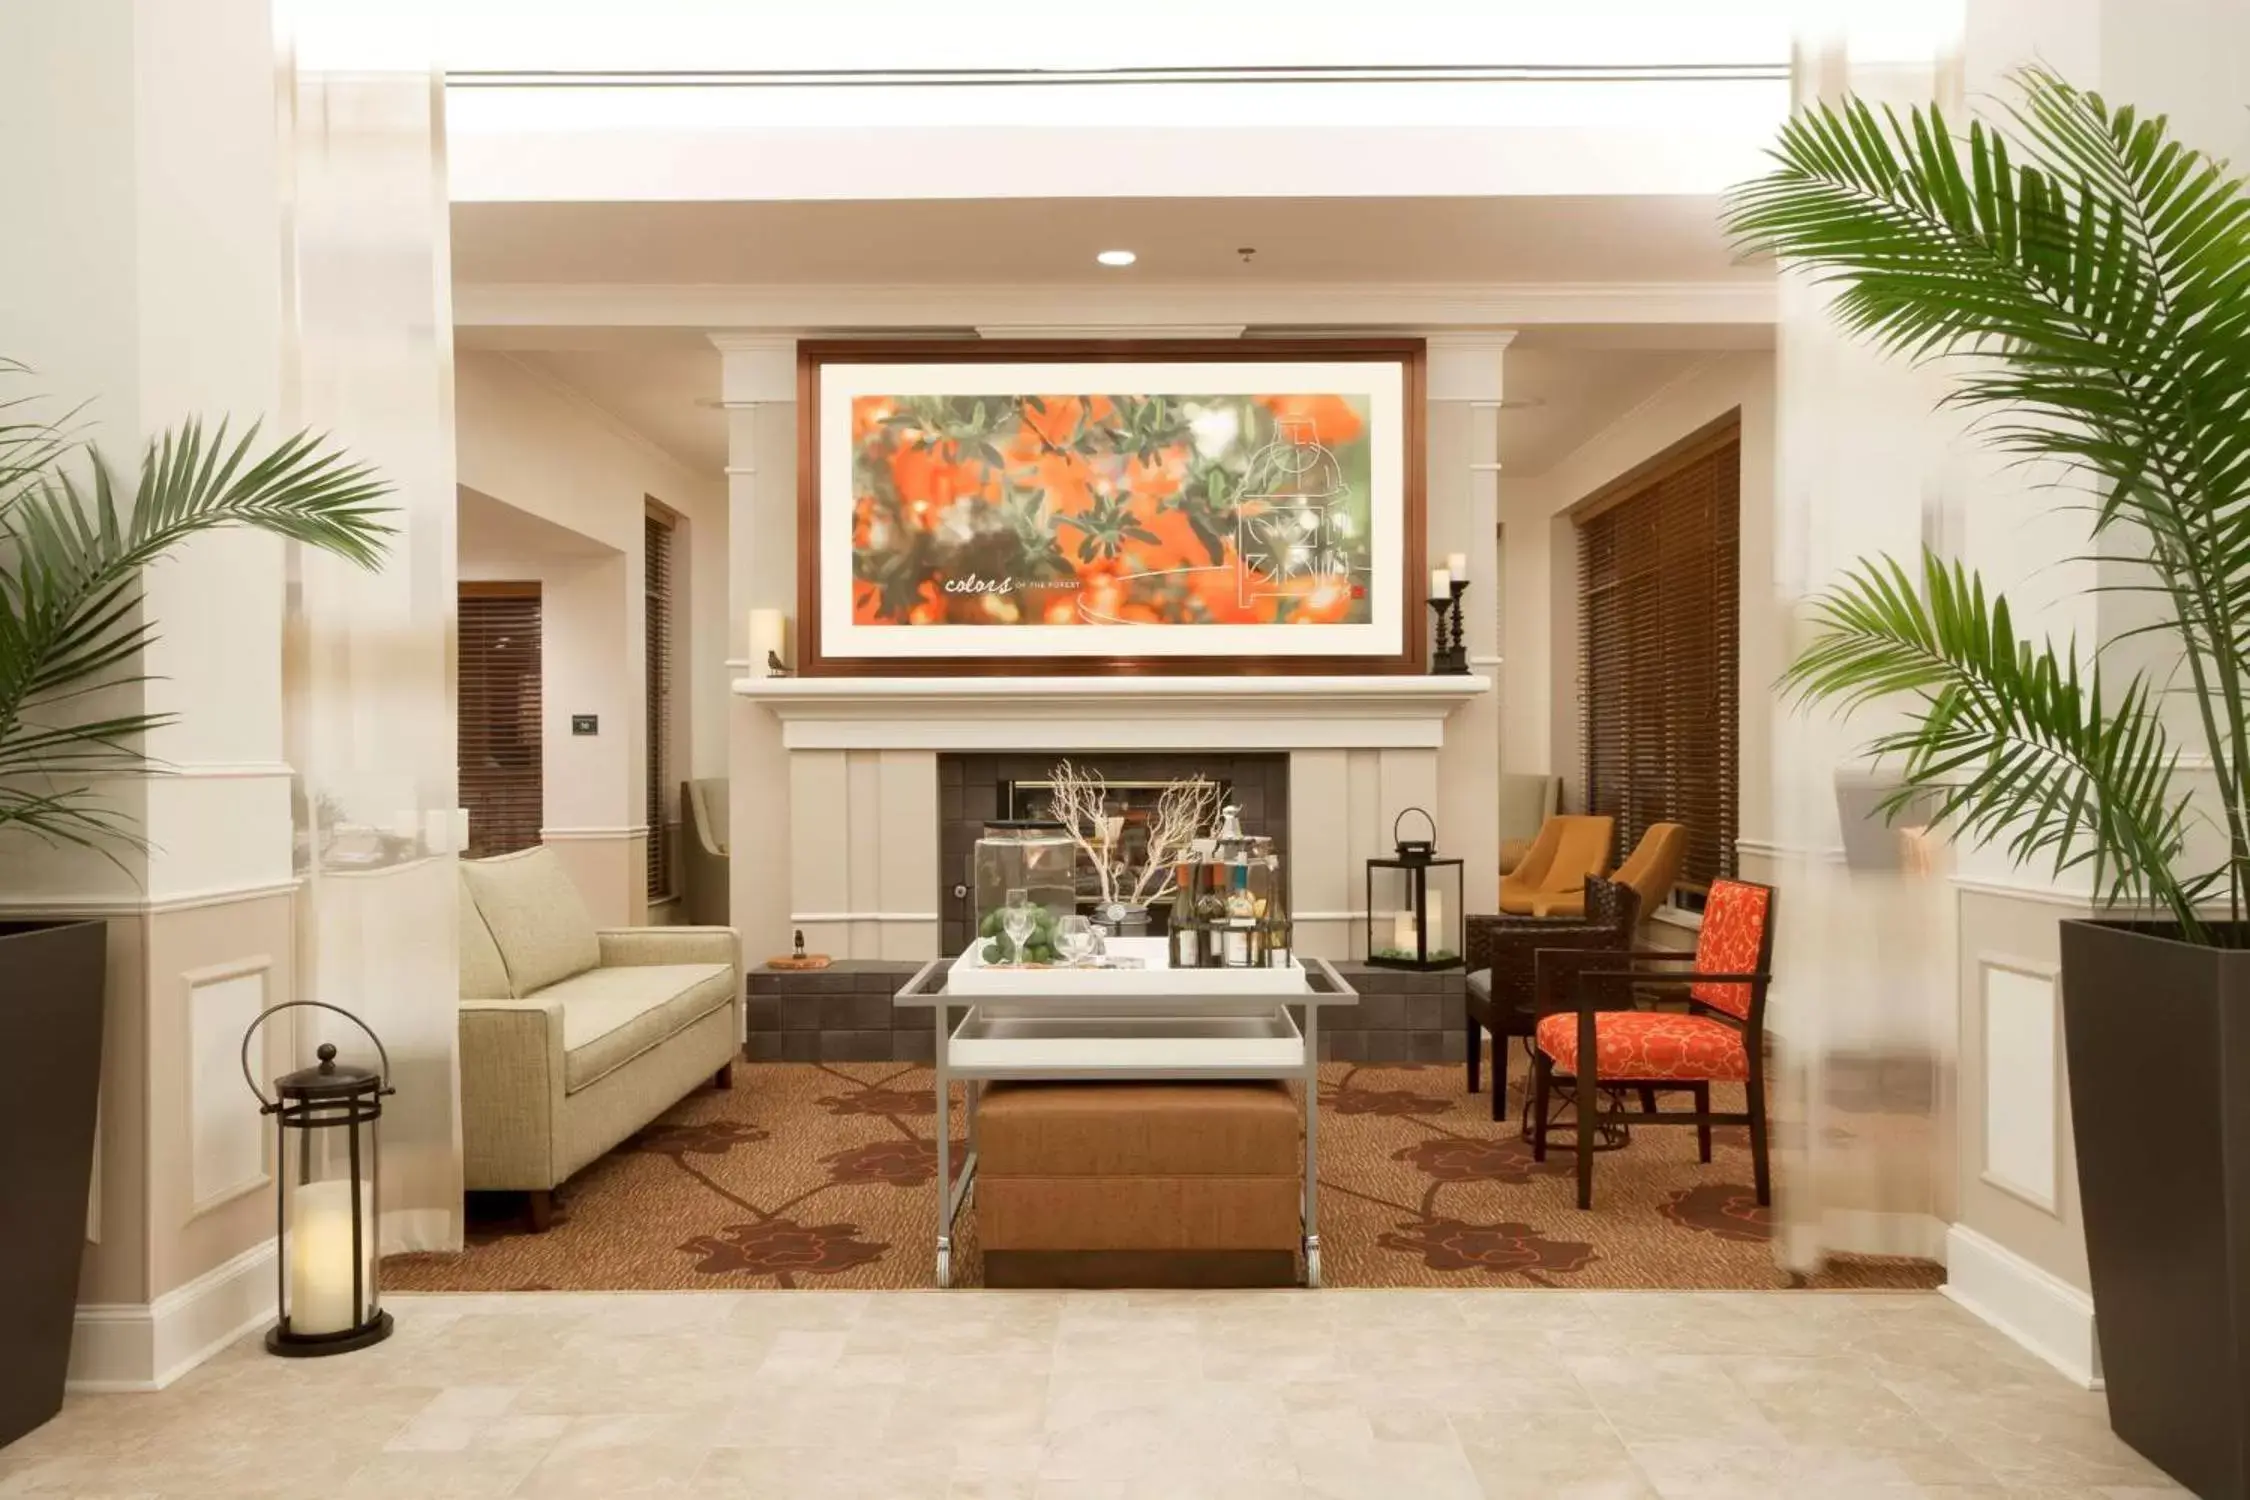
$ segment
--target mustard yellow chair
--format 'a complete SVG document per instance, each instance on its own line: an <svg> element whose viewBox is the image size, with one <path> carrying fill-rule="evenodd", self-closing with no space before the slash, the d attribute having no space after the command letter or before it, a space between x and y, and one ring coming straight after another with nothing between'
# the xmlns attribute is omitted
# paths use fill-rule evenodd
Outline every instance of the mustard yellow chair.
<svg viewBox="0 0 2250 1500"><path fill-rule="evenodd" d="M1679 878L1687 849L1688 835L1684 825L1673 823L1656 823L1647 828L1630 856L1609 878L1634 889L1639 899L1638 909L1644 921L1666 902Z"/></svg>
<svg viewBox="0 0 2250 1500"><path fill-rule="evenodd" d="M1586 877L1601 875L1606 867L1615 824L1609 816L1565 814L1549 818L1516 868L1501 879L1499 903L1502 913L1545 917L1583 914L1583 884Z"/></svg>

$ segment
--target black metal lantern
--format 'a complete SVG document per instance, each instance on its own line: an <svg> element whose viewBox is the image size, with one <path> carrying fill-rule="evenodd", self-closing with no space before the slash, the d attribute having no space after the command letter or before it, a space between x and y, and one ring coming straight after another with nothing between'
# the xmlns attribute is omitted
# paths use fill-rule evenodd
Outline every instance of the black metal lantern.
<svg viewBox="0 0 2250 1500"><path fill-rule="evenodd" d="M1463 860L1436 857L1435 821L1425 809L1409 806L1394 821L1394 856L1367 860L1366 902L1367 962L1374 966L1419 971L1437 971L1462 965ZM1398 833L1407 813L1418 813L1430 827L1428 839L1403 839Z"/></svg>
<svg viewBox="0 0 2250 1500"><path fill-rule="evenodd" d="M380 1342L392 1332L392 1316L380 1308L378 1281L379 1146L376 1127L382 1113L382 1098L396 1091L386 1082L391 1070L382 1041L357 1016L322 1001L292 1001L263 1012L244 1034L241 1059L245 1080L277 1127L277 1324L266 1337L266 1349L279 1356L304 1357L344 1353ZM268 1099L250 1070L250 1046L258 1030L274 1015L291 1008L320 1008L347 1017L375 1044L382 1071L337 1063L334 1044L319 1044L317 1065L284 1075L273 1082L274 1098Z"/></svg>

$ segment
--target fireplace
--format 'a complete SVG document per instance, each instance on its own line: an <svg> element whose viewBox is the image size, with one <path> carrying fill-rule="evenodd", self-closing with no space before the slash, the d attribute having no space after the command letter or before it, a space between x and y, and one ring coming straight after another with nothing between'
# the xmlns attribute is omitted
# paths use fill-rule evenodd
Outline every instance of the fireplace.
<svg viewBox="0 0 2250 1500"><path fill-rule="evenodd" d="M1132 845L1135 820L1144 817L1168 783L1199 774L1218 785L1223 800L1240 807L1243 831L1273 838L1275 850L1287 858L1289 759L1287 753L1219 752L1147 753L940 753L938 771L941 940L946 953L958 952L968 944L971 925L970 861L973 845L990 824L1044 821L1053 768L1062 759L1101 773L1111 789L1113 811L1127 818L1127 847ZM1090 874L1082 872L1081 903L1090 910L1093 890Z"/></svg>

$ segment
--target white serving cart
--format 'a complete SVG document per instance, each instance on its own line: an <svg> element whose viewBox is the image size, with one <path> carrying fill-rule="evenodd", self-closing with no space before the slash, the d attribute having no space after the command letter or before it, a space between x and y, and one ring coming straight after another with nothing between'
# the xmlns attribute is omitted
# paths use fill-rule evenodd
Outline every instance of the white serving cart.
<svg viewBox="0 0 2250 1500"><path fill-rule="evenodd" d="M894 1004L932 1010L939 1217L936 1244L937 1285L951 1286L953 1227L974 1190L977 1161L976 1112L981 1085L998 1080L1297 1080L1304 1104L1302 1226L1306 1286L1320 1286L1317 1190L1319 1012L1326 1006L1357 1004L1358 995L1328 962L1315 958L1283 968L1174 970L1166 966L1163 939L1111 938L1110 957L1142 960L1143 968L987 967L976 944L959 958L931 960L897 993ZM950 1084L962 1079L968 1120L965 1159L957 1181L951 1172Z"/></svg>

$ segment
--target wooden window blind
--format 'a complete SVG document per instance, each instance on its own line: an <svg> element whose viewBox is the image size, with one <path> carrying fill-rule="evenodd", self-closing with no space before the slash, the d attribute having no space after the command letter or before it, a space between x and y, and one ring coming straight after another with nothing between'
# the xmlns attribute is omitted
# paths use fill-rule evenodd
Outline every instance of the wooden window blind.
<svg viewBox="0 0 2250 1500"><path fill-rule="evenodd" d="M539 845L543 820L543 726L541 601L538 583L465 583L459 588L457 673L459 797L469 816L469 856L479 858Z"/></svg>
<svg viewBox="0 0 2250 1500"><path fill-rule="evenodd" d="M1731 421L1596 498L1578 520L1584 793L1587 810L1615 818L1621 861L1651 824L1669 821L1685 825L1689 841L1677 898L1693 907L1713 879L1734 874L1738 791L1738 673L1739 427Z"/></svg>
<svg viewBox="0 0 2250 1500"><path fill-rule="evenodd" d="M672 784L673 628L673 526L667 519L651 514L645 518L644 542L646 685L646 819L649 831L647 841L646 898L653 903L673 896L675 830L666 814L666 789Z"/></svg>

